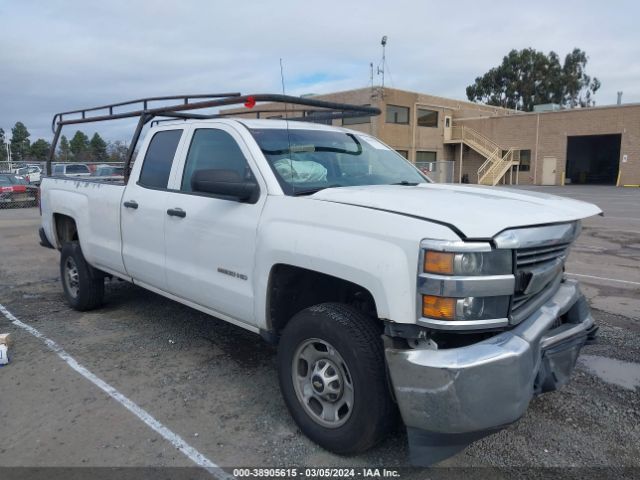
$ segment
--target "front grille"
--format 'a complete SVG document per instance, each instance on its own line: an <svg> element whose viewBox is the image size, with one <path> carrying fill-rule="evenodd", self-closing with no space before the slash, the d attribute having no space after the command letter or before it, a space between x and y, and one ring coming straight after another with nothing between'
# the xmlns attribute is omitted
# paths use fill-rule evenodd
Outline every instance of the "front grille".
<svg viewBox="0 0 640 480"><path fill-rule="evenodd" d="M544 271L545 266L552 268L557 265L558 261L564 263L568 254L570 243L564 243L553 245L544 245L515 250L515 272L516 278L524 277L528 283L530 273ZM514 294L511 307L511 313L512 323L519 323L553 295L559 286L562 278L562 270L551 278L537 291L525 294L526 285L522 285L520 290Z"/></svg>

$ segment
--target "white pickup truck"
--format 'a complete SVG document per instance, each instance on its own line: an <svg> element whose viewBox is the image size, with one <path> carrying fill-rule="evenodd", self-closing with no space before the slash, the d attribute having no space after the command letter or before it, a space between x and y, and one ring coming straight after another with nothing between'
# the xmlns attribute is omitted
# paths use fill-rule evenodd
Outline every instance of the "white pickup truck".
<svg viewBox="0 0 640 480"><path fill-rule="evenodd" d="M413 462L430 464L453 454L475 440L520 419L533 396L566 384L582 346L595 338L596 326L577 283L562 274L570 246L580 232L580 219L601 213L595 205L544 194L488 187L434 184L401 156L370 135L338 127L283 120L233 119L224 117L160 123L148 131L126 184L81 178L43 177L41 243L59 249L62 284L68 303L77 310L97 309L103 301L105 275L118 277L253 332L278 345L279 381L284 400L297 424L308 437L332 452L347 454L364 451L386 436L400 414L407 429Z"/></svg>

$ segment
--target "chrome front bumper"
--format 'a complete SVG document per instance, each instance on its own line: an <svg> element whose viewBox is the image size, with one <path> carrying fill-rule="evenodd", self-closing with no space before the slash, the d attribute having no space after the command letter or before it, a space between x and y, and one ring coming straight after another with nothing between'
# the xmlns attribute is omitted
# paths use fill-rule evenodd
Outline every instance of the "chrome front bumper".
<svg viewBox="0 0 640 480"><path fill-rule="evenodd" d="M595 333L596 328L585 299L580 292L576 282L565 280L551 299L516 327L488 339L466 347L442 350L386 348L386 357L395 394L404 422L408 429L414 463L429 464L451 455L475 440L520 419L534 395L560 387L568 381L581 348ZM562 315L566 322L555 328L557 320Z"/></svg>

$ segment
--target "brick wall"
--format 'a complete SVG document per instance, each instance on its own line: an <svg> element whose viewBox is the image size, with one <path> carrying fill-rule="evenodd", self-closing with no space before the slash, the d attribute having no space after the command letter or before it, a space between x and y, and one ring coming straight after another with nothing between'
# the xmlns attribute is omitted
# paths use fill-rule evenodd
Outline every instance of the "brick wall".
<svg viewBox="0 0 640 480"><path fill-rule="evenodd" d="M458 119L456 123L468 126L482 133L506 149L512 147L532 150L531 171L520 173L520 183L532 183L535 175L535 183L540 184L542 180L542 163L544 157L555 157L557 161L555 183L560 184L566 168L567 138L571 136L614 134L621 134L621 148L619 160L620 184L640 184L640 105L624 105L618 106L568 110L535 114L535 113L479 119ZM627 163L622 161L624 155L627 155ZM536 131L538 135L536 144Z"/></svg>

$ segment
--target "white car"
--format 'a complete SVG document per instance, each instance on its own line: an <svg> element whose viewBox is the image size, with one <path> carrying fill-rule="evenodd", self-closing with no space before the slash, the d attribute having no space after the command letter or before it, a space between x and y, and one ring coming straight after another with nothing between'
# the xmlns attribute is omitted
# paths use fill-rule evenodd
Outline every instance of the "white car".
<svg viewBox="0 0 640 480"><path fill-rule="evenodd" d="M102 183L98 180L44 178L42 185L42 244L59 249L63 289L70 306L81 311L101 306L105 275L120 278L256 333L278 346L278 371L283 398L301 431L324 448L343 455L366 450L388 434L399 411L406 428L415 463L431 463L457 452L469 443L520 419L534 395L558 388L568 381L580 348L594 337L597 328L576 282L565 277L562 269L570 247L580 232L580 219L601 213L593 204L548 195L488 187L434 184L395 151L368 134L337 127L290 121L221 118L210 120L193 119L156 125L149 129L127 183Z"/></svg>
<svg viewBox="0 0 640 480"><path fill-rule="evenodd" d="M39 165L27 165L26 167L22 167L17 169L15 173L25 178L29 184L39 185L41 181L42 169Z"/></svg>
<svg viewBox="0 0 640 480"><path fill-rule="evenodd" d="M64 164L53 164L52 175L55 176L78 177L87 177L91 176L91 172L86 164L78 163L68 163Z"/></svg>

